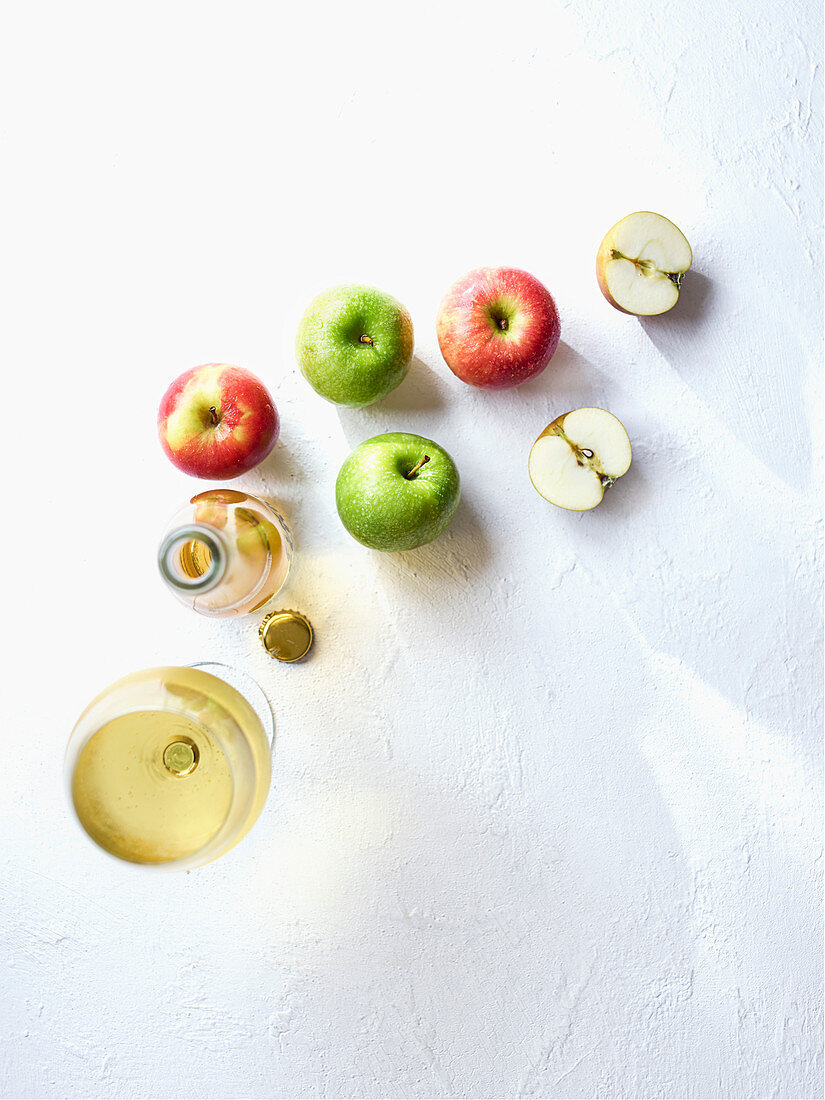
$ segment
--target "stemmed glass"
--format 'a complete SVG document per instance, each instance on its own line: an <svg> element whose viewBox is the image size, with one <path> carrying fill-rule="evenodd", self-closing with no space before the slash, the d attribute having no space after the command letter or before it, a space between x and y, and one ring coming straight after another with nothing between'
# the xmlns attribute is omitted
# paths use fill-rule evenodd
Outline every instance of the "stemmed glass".
<svg viewBox="0 0 825 1100"><path fill-rule="evenodd" d="M86 834L111 856L148 868L185 871L219 858L242 839L260 815L270 788L274 724L270 705L259 685L244 672L216 661L187 666L166 666L132 673L106 688L84 709L70 736L64 763L70 807Z"/></svg>

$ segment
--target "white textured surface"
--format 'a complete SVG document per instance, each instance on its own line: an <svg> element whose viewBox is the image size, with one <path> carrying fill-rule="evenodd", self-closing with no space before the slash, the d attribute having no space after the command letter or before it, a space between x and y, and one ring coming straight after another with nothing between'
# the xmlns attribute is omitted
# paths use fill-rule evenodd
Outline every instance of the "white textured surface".
<svg viewBox="0 0 825 1100"><path fill-rule="evenodd" d="M717 1097L820 1097L820 590L821 70L817 4L645 3L384 4L342 5L4 5L0 30L3 357L6 496L5 670L0 933L2 1095L56 1097ZM233 660L258 676L278 710L274 792L256 829L225 861L186 876L149 876L110 864L71 830L61 788L61 750L78 710L108 681L136 667L201 658ZM283 417L282 445L243 485L279 497L295 523L300 558L282 602L305 609L318 629L314 659L299 668L273 667L258 648L254 622L213 624L186 613L161 587L152 562L159 531L194 485L166 462L154 438L154 408L168 381L183 368L215 358L247 365L271 385ZM482 263L520 264L544 280L560 304L563 345L545 376L513 393L476 393L449 376L434 343L435 306L452 278ZM464 476L464 502L448 536L408 556L378 556L349 541L333 512L333 477L352 444L388 428L429 434L451 450ZM326 284L368 280L400 296L415 318L417 361L405 385L373 410L337 413L308 390L294 369L291 342L303 305ZM634 444L634 467L594 514L567 515L541 502L526 478L528 446L552 416L582 404L605 404L625 422ZM696 263L673 315L641 322L610 310L597 291L592 261L603 232L635 208L662 210L689 235Z"/></svg>

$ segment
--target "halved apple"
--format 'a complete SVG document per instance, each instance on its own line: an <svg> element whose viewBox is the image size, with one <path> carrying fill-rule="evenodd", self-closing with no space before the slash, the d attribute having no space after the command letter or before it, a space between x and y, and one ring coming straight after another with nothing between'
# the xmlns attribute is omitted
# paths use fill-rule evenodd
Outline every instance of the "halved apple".
<svg viewBox="0 0 825 1100"><path fill-rule="evenodd" d="M692 262L692 250L683 233L668 219L656 213L643 211L628 215L611 228L601 243L597 257L597 276L600 288L607 301L616 308L626 313L645 316L658 315L671 309L678 299L682 279Z"/></svg>
<svg viewBox="0 0 825 1100"><path fill-rule="evenodd" d="M582 511L591 509L600 503L606 490L629 469L632 455L629 438L621 422L608 411L589 407L576 410L559 417L546 427L535 442L529 455L529 472L532 483L541 496L553 504L569 510Z"/></svg>

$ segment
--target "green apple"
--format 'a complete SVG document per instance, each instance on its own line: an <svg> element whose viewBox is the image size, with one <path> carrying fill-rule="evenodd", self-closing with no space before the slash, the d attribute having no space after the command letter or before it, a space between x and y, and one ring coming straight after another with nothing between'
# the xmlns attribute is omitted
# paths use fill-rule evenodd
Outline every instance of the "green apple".
<svg viewBox="0 0 825 1100"><path fill-rule="evenodd" d="M447 528L454 516L460 497L460 479L458 471L450 455L436 443L419 435L395 432L373 437L356 447L342 465L336 484L336 502L339 515L347 531L364 546L384 551L410 550L433 540Z"/></svg>
<svg viewBox="0 0 825 1100"><path fill-rule="evenodd" d="M345 285L331 288L318 295L308 307L300 323L296 339L296 357L303 375L317 392L332 403L356 408L372 404L384 397L402 382L408 371L413 351L413 328L411 318L405 307L391 295L372 287L359 285Z"/></svg>

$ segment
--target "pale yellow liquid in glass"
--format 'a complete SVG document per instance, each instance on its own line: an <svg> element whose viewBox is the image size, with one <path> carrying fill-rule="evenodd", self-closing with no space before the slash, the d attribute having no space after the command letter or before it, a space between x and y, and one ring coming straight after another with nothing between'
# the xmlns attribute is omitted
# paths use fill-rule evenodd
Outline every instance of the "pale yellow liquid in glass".
<svg viewBox="0 0 825 1100"><path fill-rule="evenodd" d="M182 715L159 711L142 711L115 718L94 734L79 756L73 779L73 798L77 814L86 831L103 848L122 859L143 863L161 863L187 856L203 847L218 831L228 815L232 799L233 779L228 760L214 738L200 725Z"/></svg>
<svg viewBox="0 0 825 1100"><path fill-rule="evenodd" d="M71 780L72 801L81 824L93 840L112 855L139 864L160 864L187 859L217 838L206 859L222 854L240 840L258 817L268 793L271 773L269 744L265 732L246 701L221 680L194 669L161 668L128 676L99 696L92 708L104 707L105 719L79 750ZM183 711L165 709L171 704Z"/></svg>

